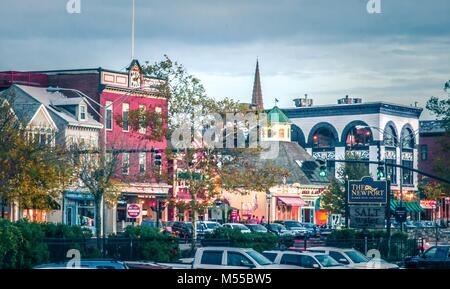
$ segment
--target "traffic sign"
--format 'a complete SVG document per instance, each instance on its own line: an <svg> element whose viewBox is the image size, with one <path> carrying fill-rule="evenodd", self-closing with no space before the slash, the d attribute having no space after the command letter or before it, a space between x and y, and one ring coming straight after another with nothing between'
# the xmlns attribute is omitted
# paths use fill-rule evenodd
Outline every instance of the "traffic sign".
<svg viewBox="0 0 450 289"><path fill-rule="evenodd" d="M396 221L402 223L406 221L407 215L406 207L397 207L395 211L395 217Z"/></svg>
<svg viewBox="0 0 450 289"><path fill-rule="evenodd" d="M127 217L133 219L137 218L139 217L141 213L141 209L139 205L137 204L127 204Z"/></svg>

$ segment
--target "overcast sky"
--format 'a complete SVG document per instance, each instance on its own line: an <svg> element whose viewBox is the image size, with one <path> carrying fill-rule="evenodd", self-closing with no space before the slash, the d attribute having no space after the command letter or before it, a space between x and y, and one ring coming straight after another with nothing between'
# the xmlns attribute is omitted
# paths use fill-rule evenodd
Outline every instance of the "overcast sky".
<svg viewBox="0 0 450 289"><path fill-rule="evenodd" d="M266 108L273 106L275 97L279 99L281 107L293 107L292 99L307 94L314 99L315 104L330 104L347 94L368 101L380 100L410 105L417 101L422 107L430 96L448 96L443 90L444 82L450 79L450 0L381 0L381 14L369 14L366 9L367 0L158 0L136 0L136 57L140 62L161 60L164 54L184 64L189 71L201 79L209 95L219 99L225 96L250 103L256 58L259 57L264 100ZM0 0L0 70L34 70L102 67L122 71L130 61L131 39L131 0L81 0L81 14L69 14L66 10L67 0Z"/></svg>

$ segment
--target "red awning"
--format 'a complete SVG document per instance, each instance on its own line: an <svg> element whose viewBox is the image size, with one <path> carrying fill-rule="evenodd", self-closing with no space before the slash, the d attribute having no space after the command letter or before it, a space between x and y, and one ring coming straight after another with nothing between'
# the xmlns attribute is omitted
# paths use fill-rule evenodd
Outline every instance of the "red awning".
<svg viewBox="0 0 450 289"><path fill-rule="evenodd" d="M298 207L305 206L308 204L299 197L278 197L278 200L285 204L285 205L289 206L293 206Z"/></svg>

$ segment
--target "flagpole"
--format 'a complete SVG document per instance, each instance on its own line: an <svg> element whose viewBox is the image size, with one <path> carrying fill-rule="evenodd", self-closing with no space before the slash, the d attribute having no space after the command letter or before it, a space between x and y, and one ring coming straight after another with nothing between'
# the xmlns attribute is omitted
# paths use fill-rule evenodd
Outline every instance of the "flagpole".
<svg viewBox="0 0 450 289"><path fill-rule="evenodd" d="M134 60L135 48L135 0L132 0L132 29L131 46L131 60Z"/></svg>

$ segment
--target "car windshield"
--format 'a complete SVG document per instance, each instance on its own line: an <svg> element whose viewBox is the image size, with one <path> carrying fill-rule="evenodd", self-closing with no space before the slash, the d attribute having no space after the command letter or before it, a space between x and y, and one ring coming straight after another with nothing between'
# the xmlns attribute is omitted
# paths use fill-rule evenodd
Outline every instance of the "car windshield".
<svg viewBox="0 0 450 289"><path fill-rule="evenodd" d="M256 251L252 250L248 250L250 251L247 251L247 254L255 260L258 264L263 266L265 265L269 265L273 264L271 261L261 254Z"/></svg>
<svg viewBox="0 0 450 289"><path fill-rule="evenodd" d="M289 227L303 227L301 223L294 221L288 221L290 222L285 222L285 225Z"/></svg>
<svg viewBox="0 0 450 289"><path fill-rule="evenodd" d="M207 228L210 229L214 229L220 226L216 223L206 223Z"/></svg>
<svg viewBox="0 0 450 289"><path fill-rule="evenodd" d="M341 266L341 264L336 261L336 260L329 256L324 254L325 255L315 255L316 258L323 267L330 267L337 266Z"/></svg>
<svg viewBox="0 0 450 289"><path fill-rule="evenodd" d="M364 255L357 251L353 250L351 251L346 251L345 254L355 263L364 263L369 261L369 259L364 256Z"/></svg>
<svg viewBox="0 0 450 289"><path fill-rule="evenodd" d="M247 227L241 224L233 224L232 227L240 230L244 230L248 229Z"/></svg>
<svg viewBox="0 0 450 289"><path fill-rule="evenodd" d="M252 224L254 225L249 225L254 229L252 230L261 231L266 231L266 228L264 226L257 224Z"/></svg>

